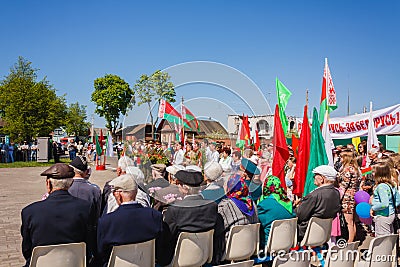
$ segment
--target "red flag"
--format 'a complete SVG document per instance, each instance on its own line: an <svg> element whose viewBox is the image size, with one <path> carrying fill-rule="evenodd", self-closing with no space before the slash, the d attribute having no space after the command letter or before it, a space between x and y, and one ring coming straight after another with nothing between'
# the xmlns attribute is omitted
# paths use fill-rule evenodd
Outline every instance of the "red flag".
<svg viewBox="0 0 400 267"><path fill-rule="evenodd" d="M294 155L294 156L297 160L298 156L298 152L299 140L293 133L292 136L292 147Z"/></svg>
<svg viewBox="0 0 400 267"><path fill-rule="evenodd" d="M258 133L258 130L255 130L255 136L254 145L255 151L258 151L260 146L260 141Z"/></svg>
<svg viewBox="0 0 400 267"><path fill-rule="evenodd" d="M306 179L310 155L310 150L311 134L307 114L307 105L304 108L304 114L303 118L302 129L299 143L298 154L298 158L295 170L295 173L293 189L293 194L301 197L303 195L304 187Z"/></svg>
<svg viewBox="0 0 400 267"><path fill-rule="evenodd" d="M280 179L282 187L286 189L286 187L284 167L289 157L289 153L284 132L279 115L279 108L276 104L274 119L274 136L273 141L274 145L273 158L272 170L272 174Z"/></svg>
<svg viewBox="0 0 400 267"><path fill-rule="evenodd" d="M250 137L250 132L249 125L248 116L243 116L243 121L244 131L245 129L244 135L245 145L250 145L250 141L249 143Z"/></svg>

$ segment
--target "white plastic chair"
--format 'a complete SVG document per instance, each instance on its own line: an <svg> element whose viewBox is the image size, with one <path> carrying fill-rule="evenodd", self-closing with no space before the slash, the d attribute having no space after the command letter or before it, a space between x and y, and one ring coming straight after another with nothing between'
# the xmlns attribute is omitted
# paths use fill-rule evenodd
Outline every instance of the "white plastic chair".
<svg viewBox="0 0 400 267"><path fill-rule="evenodd" d="M228 236L226 247L225 260L230 260L231 262L249 259L253 255L258 253L259 241L259 234L260 222L255 224L239 225L232 226L230 230Z"/></svg>
<svg viewBox="0 0 400 267"><path fill-rule="evenodd" d="M396 234L392 234L374 238L371 242L369 246L368 252L366 252L361 254L367 256L365 260L360 260L357 266L362 267L386 267L397 266L396 249L396 242L399 237L400 236Z"/></svg>
<svg viewBox="0 0 400 267"><path fill-rule="evenodd" d="M50 266L55 267L86 267L86 244L83 242L79 243L72 243L55 245L43 246L38 246L34 248L32 254L30 264L31 267L46 267Z"/></svg>
<svg viewBox="0 0 400 267"><path fill-rule="evenodd" d="M297 252L293 251L289 253L284 255L280 255L276 257L275 257L273 262L272 267L309 267L312 255L311 256L311 251L306 250L306 251Z"/></svg>
<svg viewBox="0 0 400 267"><path fill-rule="evenodd" d="M148 241L140 243L114 246L108 263L108 267L155 267L155 239L153 239Z"/></svg>
<svg viewBox="0 0 400 267"><path fill-rule="evenodd" d="M328 250L325 262L325 267L354 267L359 258L358 250L359 241L355 241L357 242L352 242L347 244L345 248L339 248L337 245L333 246Z"/></svg>
<svg viewBox="0 0 400 267"><path fill-rule="evenodd" d="M215 266L213 267L249 267L253 266L254 261L252 260L247 260L249 261L245 261L233 263L221 265Z"/></svg>
<svg viewBox="0 0 400 267"><path fill-rule="evenodd" d="M212 259L213 253L213 235L214 231L213 229L206 232L196 233L192 233L184 232L180 233L175 250L175 253L172 262L170 266L175 267L192 267L201 266L206 263L210 263Z"/></svg>
<svg viewBox="0 0 400 267"><path fill-rule="evenodd" d="M312 217L309 222L304 236L302 242L301 240L300 246L307 246L316 247L321 246L330 240L332 225L332 218L328 219L324 219L313 217Z"/></svg>
<svg viewBox="0 0 400 267"><path fill-rule="evenodd" d="M267 243L265 247L265 252L271 254L271 252L275 252L284 251L288 252L290 248L295 247L297 243L297 218L290 219L276 220L272 222Z"/></svg>

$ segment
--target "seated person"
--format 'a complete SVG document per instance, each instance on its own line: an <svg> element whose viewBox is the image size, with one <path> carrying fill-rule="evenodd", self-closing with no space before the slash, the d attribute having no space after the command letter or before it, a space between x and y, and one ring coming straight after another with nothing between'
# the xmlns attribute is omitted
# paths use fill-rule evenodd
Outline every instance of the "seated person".
<svg viewBox="0 0 400 267"><path fill-rule="evenodd" d="M258 219L256 206L250 197L249 193L249 189L243 177L238 174L234 174L227 182L227 190L226 194L227 198L222 199L218 206L218 212L222 221L221 228L217 228L214 235L215 236L214 263L218 263L225 259L225 250L226 244L231 227L235 225L243 225L255 223L258 223Z"/></svg>
<svg viewBox="0 0 400 267"><path fill-rule="evenodd" d="M285 219L289 219L295 217L295 214L293 214L292 203L288 198L286 193L281 184L280 179L275 176L269 176L264 182L263 193L257 205L258 217L261 224L260 248L264 250L266 243L267 245L270 229L273 221L278 220Z"/></svg>
<svg viewBox="0 0 400 267"><path fill-rule="evenodd" d="M171 235L171 239L169 245L164 249L164 253L169 256L169 261L171 261L177 242L180 232L190 232L194 233L199 232L204 232L216 228L217 220L217 204L213 201L204 199L199 192L199 187L203 180L203 176L201 172L190 170L180 170L175 175L179 189L184 196L183 200L177 201L170 205L164 213L164 221L168 224Z"/></svg>
<svg viewBox="0 0 400 267"><path fill-rule="evenodd" d="M98 241L98 252L103 266L107 266L113 246L145 242L156 238L156 260L161 265L168 264L164 259L161 252L166 245L164 242L169 240L168 227L164 226L161 213L151 208L144 207L135 200L138 189L137 185L130 175L124 174L112 180L109 184L112 188L112 194L119 206L115 211L104 215L99 219L97 235Z"/></svg>
<svg viewBox="0 0 400 267"><path fill-rule="evenodd" d="M313 191L311 192L302 199L296 209L296 214L298 218L298 241L300 242L303 238L308 225L309 220L313 217L321 218L325 219L330 218L335 218L341 208L339 191L335 189L334 184L337 179L337 172L333 167L326 165L317 166L312 172L314 173L314 184L318 187Z"/></svg>
<svg viewBox="0 0 400 267"><path fill-rule="evenodd" d="M223 171L222 166L218 163L213 161L211 162L207 162L204 167L204 178L206 182L206 185L204 189L201 193L205 200L206 199L213 200L217 203L218 203L222 200L221 199L225 197L225 191L223 187L223 185L224 181L222 177Z"/></svg>

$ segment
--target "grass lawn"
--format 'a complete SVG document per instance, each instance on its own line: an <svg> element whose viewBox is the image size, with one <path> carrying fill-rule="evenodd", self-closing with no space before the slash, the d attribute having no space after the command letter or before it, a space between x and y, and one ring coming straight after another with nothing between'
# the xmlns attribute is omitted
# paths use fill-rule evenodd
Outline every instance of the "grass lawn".
<svg viewBox="0 0 400 267"><path fill-rule="evenodd" d="M12 168L31 167L41 167L50 166L54 164L54 159L51 159L50 161L46 163L42 162L33 162L35 161L28 162L24 162L20 161L12 163L0 163L0 168ZM70 162L69 158L61 158L60 161L62 163L68 163L68 165L71 161Z"/></svg>

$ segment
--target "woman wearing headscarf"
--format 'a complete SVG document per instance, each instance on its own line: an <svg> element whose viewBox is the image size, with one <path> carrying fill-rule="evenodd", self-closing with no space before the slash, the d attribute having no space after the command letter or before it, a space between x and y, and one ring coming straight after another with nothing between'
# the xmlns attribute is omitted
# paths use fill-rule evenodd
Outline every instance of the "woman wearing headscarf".
<svg viewBox="0 0 400 267"><path fill-rule="evenodd" d="M226 188L226 198L222 199L218 206L218 212L220 221L215 232L215 241L214 258L213 263L218 263L225 258L225 247L229 232L231 227L235 225L243 225L255 223L258 223L258 219L256 207L249 194L249 189L243 177L238 174L235 174L229 178Z"/></svg>
<svg viewBox="0 0 400 267"><path fill-rule="evenodd" d="M293 214L292 203L288 197L285 191L281 185L280 179L275 176L269 176L264 182L263 189L263 193L258 202L257 209L258 213L258 217L261 224L260 246L263 250L267 243L271 226L273 221L283 219L289 219L295 217L295 214Z"/></svg>

